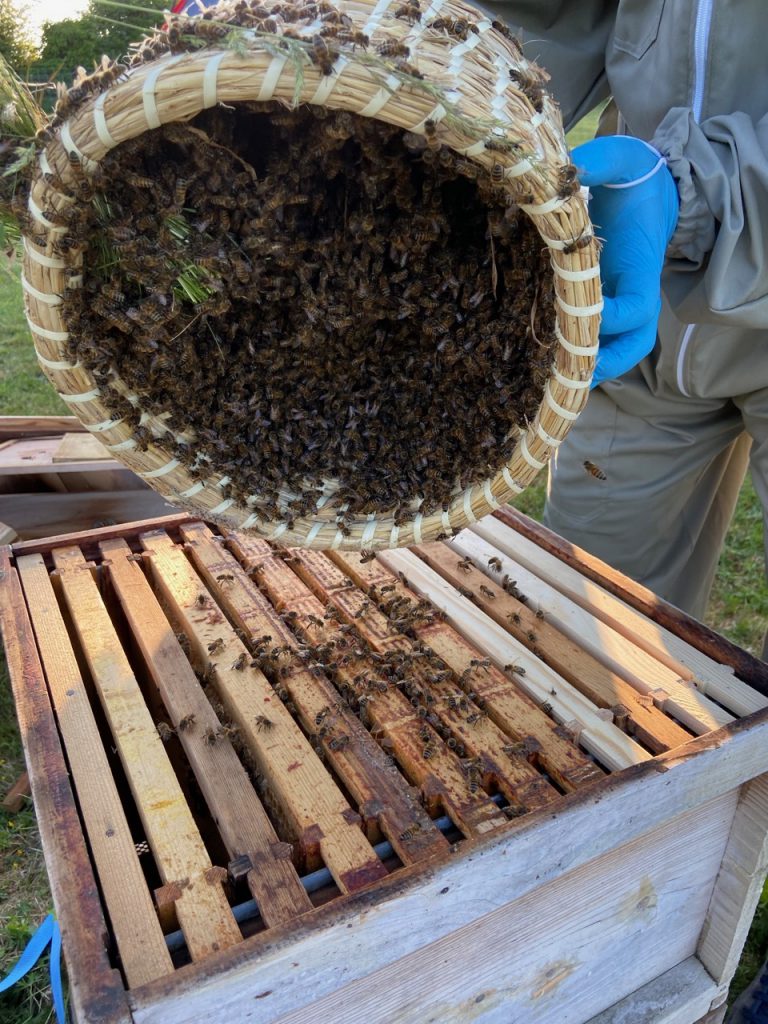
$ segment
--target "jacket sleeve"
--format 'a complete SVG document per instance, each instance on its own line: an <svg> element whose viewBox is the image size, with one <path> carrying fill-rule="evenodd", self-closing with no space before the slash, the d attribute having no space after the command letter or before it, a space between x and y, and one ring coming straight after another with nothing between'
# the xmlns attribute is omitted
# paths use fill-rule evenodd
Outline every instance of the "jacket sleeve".
<svg viewBox="0 0 768 1024"><path fill-rule="evenodd" d="M515 33L520 33L524 42L526 56L542 65L551 77L548 87L560 105L566 130L608 96L609 90L605 69L606 47L614 24L618 0L482 0L478 5L492 18L502 21Z"/></svg>
<svg viewBox="0 0 768 1024"><path fill-rule="evenodd" d="M768 328L768 115L756 122L743 112L713 116L697 124L689 108L671 108L662 121L652 142L668 158L668 165L677 182L681 201L678 224L668 249L668 272L665 278L679 315L690 322L715 322L751 328Z"/></svg>

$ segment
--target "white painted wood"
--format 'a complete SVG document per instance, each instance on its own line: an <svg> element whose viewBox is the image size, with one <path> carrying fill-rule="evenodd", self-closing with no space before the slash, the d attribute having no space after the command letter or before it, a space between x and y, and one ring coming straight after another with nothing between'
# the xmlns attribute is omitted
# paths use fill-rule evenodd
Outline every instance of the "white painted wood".
<svg viewBox="0 0 768 1024"><path fill-rule="evenodd" d="M710 700L686 680L630 641L623 635L569 598L511 557L505 549L468 530L460 533L448 544L463 556L470 556L477 566L499 582L506 574L513 578L531 606L543 610L546 619L640 692L652 695L657 704L697 734L711 731L733 720L733 716ZM497 557L502 565L498 570L491 569L488 563L491 557ZM494 528L484 523L480 524L485 532Z"/></svg>
<svg viewBox="0 0 768 1024"><path fill-rule="evenodd" d="M485 913L484 887L478 877L473 892L455 893L451 888L432 897L432 915L443 915L457 899L472 900L480 914L476 921L379 969L376 958L368 962L368 973L344 986L343 980L349 959L358 958L358 932L376 924L367 913L347 931L347 939L337 951L337 990L315 1000L314 985L304 985L304 1006L276 1016L273 993L251 1003L251 1022L283 1024L312 1024L325 1020L338 1024L467 1024L509 1024L510 1020L534 1024L582 1024L608 1004L623 997L692 954L727 839L737 797L733 791L698 808L516 900ZM215 1007L190 997L184 1024L227 1024L237 1017L234 1008L221 1002ZM395 923L400 934L407 935L420 926L420 918L401 914ZM300 952L285 950L294 964L294 985L302 985L304 963ZM252 979L254 995L262 991L257 968Z"/></svg>
<svg viewBox="0 0 768 1024"><path fill-rule="evenodd" d="M738 716L744 716L768 706L768 698L735 676L732 668L717 662L667 629L654 622L622 600L588 579L576 570L502 522L488 516L471 528L473 532L504 550L519 563L555 587L562 593L661 661L682 678L694 681L698 689L724 705Z"/></svg>
<svg viewBox="0 0 768 1024"><path fill-rule="evenodd" d="M404 573L413 589L426 596L445 613L448 622L487 656L501 669L512 662L525 669L525 675L512 675L517 685L538 702L551 704L553 718L562 723L578 722L581 726L579 743L609 769L615 770L646 760L652 755L600 714L595 705L555 671L532 654L530 650L495 622L414 554L406 550L379 551L378 558L391 571Z"/></svg>
<svg viewBox="0 0 768 1024"><path fill-rule="evenodd" d="M252 937L212 966L184 970L162 984L152 984L130 994L136 1024L183 1024L188 1021L189 992L194 988L196 1007L203 1015L226 1009L229 1021L248 1020L253 1024L293 1012L307 1003L307 987L316 1000L441 938L616 848L618 836L626 845L651 830L741 785L764 769L768 729L768 713L743 728L716 738L702 738L631 771L564 799L560 813L548 809L528 815L501 832L462 848L452 857L436 866L427 877L418 872L383 883L381 898L374 903L364 893L322 911L300 931L280 936ZM269 992L268 1005L262 1010L260 994ZM698 854L689 844L687 857L694 862ZM442 900L446 886L453 898Z"/></svg>
<svg viewBox="0 0 768 1024"><path fill-rule="evenodd" d="M711 975L722 985L728 985L737 967L768 869L768 773L744 786L734 818L730 837L704 926L697 954Z"/></svg>
<svg viewBox="0 0 768 1024"><path fill-rule="evenodd" d="M591 1019L587 1024L693 1024L707 1013L713 1000L718 994L718 987L695 956L689 958L637 990Z"/></svg>

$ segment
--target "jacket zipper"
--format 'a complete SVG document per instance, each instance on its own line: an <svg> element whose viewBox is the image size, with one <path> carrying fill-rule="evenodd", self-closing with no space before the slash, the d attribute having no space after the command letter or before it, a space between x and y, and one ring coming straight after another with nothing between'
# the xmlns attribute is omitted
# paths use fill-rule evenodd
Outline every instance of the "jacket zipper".
<svg viewBox="0 0 768 1024"><path fill-rule="evenodd" d="M692 102L692 112L695 120L698 124L702 114L706 75L706 67L714 4L714 0L698 0L694 33L694 80ZM679 389L686 397L690 397L683 385L684 360L695 325L688 325L685 330L678 354L677 369L677 383Z"/></svg>

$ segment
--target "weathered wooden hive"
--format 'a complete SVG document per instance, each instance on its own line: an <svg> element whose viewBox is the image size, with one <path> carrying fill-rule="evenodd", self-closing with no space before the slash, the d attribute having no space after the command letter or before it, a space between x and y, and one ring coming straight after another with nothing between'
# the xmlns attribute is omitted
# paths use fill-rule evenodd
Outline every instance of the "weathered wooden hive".
<svg viewBox="0 0 768 1024"><path fill-rule="evenodd" d="M449 541L378 554L278 550L244 533L223 534L184 516L15 545L0 552L0 619L78 1024L229 1022L485 1021L693 1023L724 1000L762 883L768 828L766 667L611 570L515 513L500 511Z"/></svg>
<svg viewBox="0 0 768 1024"><path fill-rule="evenodd" d="M450 535L518 494L545 464L587 399L601 305L597 246L566 148L559 111L543 86L547 76L526 58L507 29L457 0L438 5L323 2L220 5L200 18L179 17L140 50L132 67L106 66L63 98L32 181L23 268L28 317L42 368L74 413L122 461L177 506L224 525L297 546L323 548L397 547Z"/></svg>

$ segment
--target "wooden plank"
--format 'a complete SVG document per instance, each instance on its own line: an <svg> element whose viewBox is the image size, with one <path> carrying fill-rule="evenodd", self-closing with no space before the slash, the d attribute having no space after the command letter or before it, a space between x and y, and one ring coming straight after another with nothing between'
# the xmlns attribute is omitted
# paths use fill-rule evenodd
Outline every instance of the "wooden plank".
<svg viewBox="0 0 768 1024"><path fill-rule="evenodd" d="M0 546L9 545L18 539L18 534L14 529L3 522L0 522Z"/></svg>
<svg viewBox="0 0 768 1024"><path fill-rule="evenodd" d="M129 559L131 552L125 541L116 539L100 545L108 575L151 676L157 687L232 861L245 856L252 865L245 878L264 922L269 927L286 922L311 909L312 905L292 864L290 845L280 841L232 745L196 677L141 568ZM192 725L182 728L179 723L191 721ZM205 739L216 736L216 742L210 743Z"/></svg>
<svg viewBox="0 0 768 1024"><path fill-rule="evenodd" d="M465 559L457 558L456 552L441 542L411 548L452 585L473 592L472 601L486 614L532 650L534 654L559 673L598 706L613 709L616 718L627 722L627 731L656 754L688 741L691 736L645 697L646 703L636 689L606 666L583 650L581 646L560 632L544 618L544 611L536 612L506 591L482 570Z"/></svg>
<svg viewBox="0 0 768 1024"><path fill-rule="evenodd" d="M55 469L55 473L113 471L123 469L122 464L110 456L102 444L93 435L72 433L64 436L74 439L69 442L69 447L82 454L77 458L61 458L59 452L62 442L60 437L21 438L7 441L0 446L0 477L38 474Z"/></svg>
<svg viewBox="0 0 768 1024"><path fill-rule="evenodd" d="M0 416L0 440L39 436L51 436L67 432L82 431L86 429L77 417L73 416Z"/></svg>
<svg viewBox="0 0 768 1024"><path fill-rule="evenodd" d="M570 791L603 778L604 774L596 764L581 752L563 729L554 722L521 690L502 672L491 664L486 670L474 673L472 688L484 702L490 718L529 749L529 759L541 765L563 790ZM393 597L403 597L415 602L419 596L407 587L378 561L363 560L363 556L354 552L333 551L328 554L374 601L384 602ZM481 659L483 654L443 620L427 623L415 622L411 627L415 636L430 647L456 675L461 676L471 661Z"/></svg>
<svg viewBox="0 0 768 1024"><path fill-rule="evenodd" d="M0 494L0 519L15 529L25 541L34 541L74 531L91 531L107 523L121 523L163 516L176 510L153 490L139 490L78 493L34 493ZM33 550L41 549L38 544Z"/></svg>
<svg viewBox="0 0 768 1024"><path fill-rule="evenodd" d="M696 954L712 976L723 988L729 985L739 961L768 870L768 773L744 785L734 817L728 844L723 859L720 873L710 903Z"/></svg>
<svg viewBox="0 0 768 1024"><path fill-rule="evenodd" d="M463 531L449 544L456 552L470 557L490 575L499 580L506 576L515 581L531 606L542 610L547 620L633 686L639 693L650 695L656 704L697 734L716 729L732 720L733 716L697 690L689 680L685 680L625 637L540 578L537 573L530 571L508 556L502 538L496 547L472 531ZM493 557L499 558L501 569L489 567L488 560Z"/></svg>
<svg viewBox="0 0 768 1024"><path fill-rule="evenodd" d="M107 945L107 929L61 745L31 624L16 570L10 566L7 548L0 552L0 627L12 686L19 729L33 793L38 825L53 901L62 932L64 953L68 966L70 1004L78 1020L99 1020L107 1024L130 1024L122 978L110 963Z"/></svg>
<svg viewBox="0 0 768 1024"><path fill-rule="evenodd" d="M73 463L94 461L109 461L121 465L109 453L108 449L104 445L95 435L85 432L68 432L63 434L52 454L52 462L57 463L64 462Z"/></svg>
<svg viewBox="0 0 768 1024"><path fill-rule="evenodd" d="M211 531L201 523L180 526L192 560L217 602L253 650L257 640L267 635L272 636L271 645L290 649L280 660L280 667L272 669L267 659L263 670L274 684L285 690L296 709L305 730L323 750L325 756L357 804L371 840L385 834L403 864L410 864L448 851L448 842L424 812L416 793L391 766L391 762L354 713L339 702L339 693L322 673L311 672L299 657L296 638L230 552L214 541ZM349 740L339 750L334 740L342 734Z"/></svg>
<svg viewBox="0 0 768 1024"><path fill-rule="evenodd" d="M701 692L712 697L739 715L750 714L768 705L768 698L735 676L732 667L719 664L691 645L609 592L517 530L491 516L471 529L497 547L504 545L507 553L519 563L552 585L565 595L668 667L681 678L693 682Z"/></svg>
<svg viewBox="0 0 768 1024"><path fill-rule="evenodd" d="M230 718L235 723L256 760L261 774L283 812L310 865L320 857L343 892L355 891L388 873L360 830L360 820L261 671L249 662L240 668L240 658L250 659L249 652L213 601L207 589L190 564L183 549L162 532L141 535L154 582L176 627L187 633L193 654L210 678Z"/></svg>
<svg viewBox="0 0 768 1024"><path fill-rule="evenodd" d="M540 705L548 704L554 718L578 733L580 744L608 768L614 771L648 759L649 753L604 717L594 705L557 673L533 656L530 651L458 592L409 550L380 552L378 556L385 566L396 573L402 572L410 587L428 598L446 614L447 620L455 629L483 652L499 668L514 671L515 683Z"/></svg>
<svg viewBox="0 0 768 1024"><path fill-rule="evenodd" d="M475 923L530 894L536 906L542 887L557 879L580 878L579 869L615 852L617 834L624 839L616 865L630 893L643 876L627 875L625 857L632 843L663 826L673 843L682 814L702 811L703 822L714 820L702 805L737 786L763 764L768 717L761 712L759 728L742 730L738 725L691 741L683 754L677 750L571 796L557 816L545 809L509 824L506 829L457 850L454 856L437 865L428 878L408 868L409 878L394 876L381 884L374 915L365 912L370 904L363 898L338 903L321 912L284 947L255 937L243 946L248 959L222 958L213 972L200 965L193 1016L187 988L174 979L148 986L134 997L135 1024L201 1024L216 1006L232 1021L247 1010L254 1024L265 1024L307 1006L309 998L291 978L291 965L297 963L312 981L312 995L316 1001L339 990L338 949L353 942L356 955L345 963L348 985L395 964L395 973L417 951L431 952L434 944L464 928L463 955L473 957L479 948L493 970L492 987L517 978L515 963L503 971L496 960L516 933L511 925L496 946L476 945ZM682 857L677 879L694 900L707 899L707 888L690 891L684 881L692 864L690 847L681 842L678 855ZM645 957L626 950L624 960L614 960L609 948L602 958L611 969L643 967ZM587 895L581 883L558 904L551 923L556 930L560 912ZM694 951L696 933L686 938L681 960ZM643 912L642 900L626 901L628 913ZM676 919L663 916L664 929L675 934ZM599 925L600 915L587 906L584 917ZM417 1016L416 1020L444 1021L440 1013ZM656 949L663 949L669 937L657 931ZM433 968L442 981L451 975L442 964ZM479 1006L471 1001L464 1010L472 1021ZM258 984L254 981L253 960L258 957ZM663 863L664 855L651 858L651 864ZM377 996L384 988L365 986ZM705 842L710 828L700 829ZM718 809L714 819L722 823L723 817ZM261 998L253 1000L255 985ZM683 903L680 918L688 916ZM390 1020L409 1020L395 1014ZM631 979L630 991L640 982Z"/></svg>
<svg viewBox="0 0 768 1024"><path fill-rule="evenodd" d="M144 984L173 970L171 961L111 771L84 683L48 573L40 555L29 555L18 560L17 565L47 677L49 690L69 763L99 880L108 908L126 978L131 986Z"/></svg>
<svg viewBox="0 0 768 1024"><path fill-rule="evenodd" d="M333 650L342 653L330 670L341 692L364 704L363 712L376 738L385 743L405 775L420 789L425 806L431 814L445 813L464 835L481 835L506 823L506 818L483 791L473 792L458 759L447 747L429 723L416 711L407 698L388 682L385 692L377 690L372 700L368 680L383 676L381 667L361 649L357 655L353 642L351 654L340 624L332 619L324 619L325 607L281 559L276 557L266 542L237 535L238 546L248 557L251 570L278 609L290 615L293 627L306 643L316 649L333 645ZM433 756L425 760L423 753L427 744L434 748Z"/></svg>
<svg viewBox="0 0 768 1024"><path fill-rule="evenodd" d="M511 507L505 507L495 511L493 515L555 556L607 590L716 663L732 668L740 678L762 693L768 695L768 665L718 634L591 554L565 540ZM706 669L698 666L696 670L698 678L706 677Z"/></svg>
<svg viewBox="0 0 768 1024"><path fill-rule="evenodd" d="M349 577L323 553L296 549L293 554L293 568L311 590L341 612L341 618L354 627L370 649L383 656L401 655L407 669L402 692L434 718L427 718L443 736L447 732L476 765L476 783L495 787L521 812L558 801L559 794L527 760L524 751L513 753L510 749L517 737L506 735L471 696L474 678L484 673L484 668L467 663L462 670L469 673L466 684L468 693L459 688L459 677L434 655L425 656L421 646L394 631L389 619L356 587L348 588ZM433 615L422 613L422 620L433 621Z"/></svg>
<svg viewBox="0 0 768 1024"><path fill-rule="evenodd" d="M87 556L97 554L99 542L117 538L123 538L129 541L138 537L141 533L157 529L175 531L181 523L191 521L187 513L175 512L174 514L117 524L93 530L86 530L18 542L12 545L12 551L15 556L32 553L48 554L57 547L76 546Z"/></svg>
<svg viewBox="0 0 768 1024"><path fill-rule="evenodd" d="M338 1024L438 1021L442 1024L464 1024L469 1019L490 1024L535 1020L539 1024L568 1024L589 1019L615 997L623 997L694 952L697 931L717 872L735 802L732 794L643 837L501 909L381 970L370 964L372 973L305 1007L278 1017L274 1024L305 1024L331 1018ZM701 852L701 862L691 863L690 848Z"/></svg>
<svg viewBox="0 0 768 1024"><path fill-rule="evenodd" d="M222 869L214 869L142 695L89 568L78 548L55 548L53 558L60 580L62 593L70 613L79 642L90 669L164 886L159 898L163 902L173 903L192 959L199 959L241 941L241 934L228 905L222 887Z"/></svg>
<svg viewBox="0 0 768 1024"><path fill-rule="evenodd" d="M590 1019L586 1024L692 1024L708 1011L713 1000L718 994L717 986L696 957L691 956Z"/></svg>
<svg viewBox="0 0 768 1024"><path fill-rule="evenodd" d="M0 804L1 809L9 813L18 813L25 805L26 801L31 795L29 776L27 771L23 771L8 791Z"/></svg>

